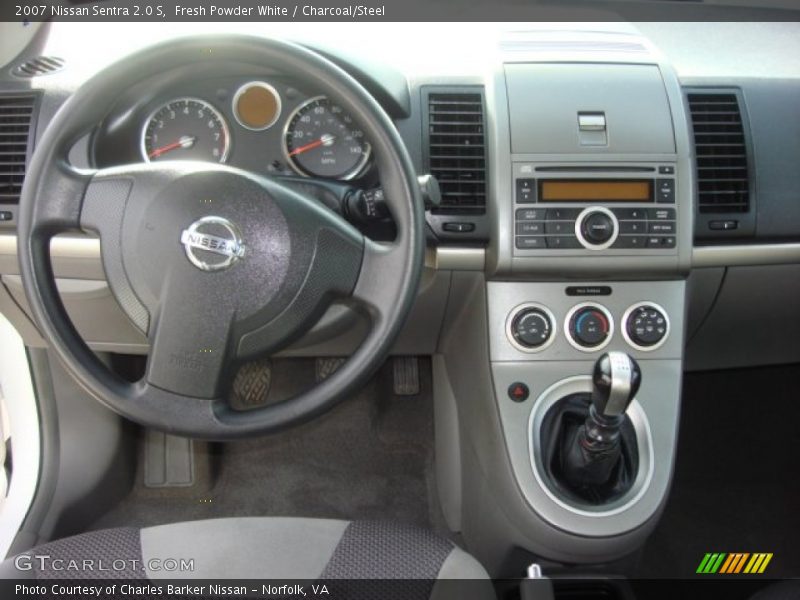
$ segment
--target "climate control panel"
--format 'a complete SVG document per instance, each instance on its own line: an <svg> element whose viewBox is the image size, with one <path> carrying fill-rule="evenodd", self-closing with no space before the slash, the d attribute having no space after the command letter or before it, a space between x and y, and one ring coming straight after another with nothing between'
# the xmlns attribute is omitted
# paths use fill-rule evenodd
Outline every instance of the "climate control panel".
<svg viewBox="0 0 800 600"><path fill-rule="evenodd" d="M541 302L526 302L518 305L511 310L506 319L506 338L515 349L527 353L539 353L553 345L559 338L565 340L569 347L585 353L600 352L616 339L624 348L637 350L641 352L650 352L662 347L670 335L670 322L667 310L655 302L647 301L636 302L617 312L599 301L585 301L568 307L563 313L563 338L558 334L558 306L551 309ZM615 324L618 318L620 335L617 334Z"/></svg>

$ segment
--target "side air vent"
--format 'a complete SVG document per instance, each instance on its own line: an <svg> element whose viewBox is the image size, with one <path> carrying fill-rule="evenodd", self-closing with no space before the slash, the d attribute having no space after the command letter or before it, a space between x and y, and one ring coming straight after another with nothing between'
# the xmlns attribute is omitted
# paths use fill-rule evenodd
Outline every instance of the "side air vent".
<svg viewBox="0 0 800 600"><path fill-rule="evenodd" d="M747 213L750 207L750 182L748 168L747 143L738 96L734 93L715 92L711 93L689 92L688 97L693 127L697 166L698 198L700 213Z"/></svg>
<svg viewBox="0 0 800 600"><path fill-rule="evenodd" d="M18 203L25 175L28 144L31 131L31 125L37 97L29 95L0 95L0 203Z"/></svg>
<svg viewBox="0 0 800 600"><path fill-rule="evenodd" d="M432 91L427 96L427 129L429 172L439 181L443 203L433 211L439 214L485 214L487 192L486 146L483 97L482 92Z"/></svg>
<svg viewBox="0 0 800 600"><path fill-rule="evenodd" d="M47 56L39 56L26 61L18 65L13 69L12 74L18 77L29 78L51 74L63 69L65 65L65 60L59 57Z"/></svg>

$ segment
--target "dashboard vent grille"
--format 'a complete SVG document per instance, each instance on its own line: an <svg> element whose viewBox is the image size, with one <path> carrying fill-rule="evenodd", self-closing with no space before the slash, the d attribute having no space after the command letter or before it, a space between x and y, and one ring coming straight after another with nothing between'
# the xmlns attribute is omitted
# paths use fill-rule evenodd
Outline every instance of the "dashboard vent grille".
<svg viewBox="0 0 800 600"><path fill-rule="evenodd" d="M749 211L750 191L746 138L738 99L736 93L704 93L690 92L688 97L693 127L696 153L699 209L701 213L740 213Z"/></svg>
<svg viewBox="0 0 800 600"><path fill-rule="evenodd" d="M64 68L65 60L59 57L47 56L38 56L22 63L16 66L12 72L15 76L29 78L46 75L57 72Z"/></svg>
<svg viewBox="0 0 800 600"><path fill-rule="evenodd" d="M32 119L35 107L36 97L32 95L0 95L0 203L18 203L25 174L28 145Z"/></svg>
<svg viewBox="0 0 800 600"><path fill-rule="evenodd" d="M483 98L482 93L432 92L428 96L428 129L429 169L440 185L442 201L440 206L433 211L442 214L484 214L487 194L486 167L486 147Z"/></svg>

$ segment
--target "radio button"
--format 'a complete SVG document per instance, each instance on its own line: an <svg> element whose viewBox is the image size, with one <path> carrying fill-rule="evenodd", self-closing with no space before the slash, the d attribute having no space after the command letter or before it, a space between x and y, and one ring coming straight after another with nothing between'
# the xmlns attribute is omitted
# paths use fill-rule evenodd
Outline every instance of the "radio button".
<svg viewBox="0 0 800 600"><path fill-rule="evenodd" d="M552 208L554 209L547 209L546 220L575 220L581 211L581 209L573 208Z"/></svg>
<svg viewBox="0 0 800 600"><path fill-rule="evenodd" d="M647 223L644 221L621 221L619 224L621 234L645 234L647 231Z"/></svg>
<svg viewBox="0 0 800 600"><path fill-rule="evenodd" d="M549 234L555 234L562 235L574 233L574 221L547 221L545 224L545 232Z"/></svg>
<svg viewBox="0 0 800 600"><path fill-rule="evenodd" d="M676 242L676 238L673 236L666 236L662 237L658 236L651 236L647 238L647 248L666 249L670 249L675 247Z"/></svg>
<svg viewBox="0 0 800 600"><path fill-rule="evenodd" d="M546 238L547 240L547 247L553 249L578 249L582 247L577 238L573 236L550 236Z"/></svg>
<svg viewBox="0 0 800 600"><path fill-rule="evenodd" d="M519 249L545 249L545 238L541 236L516 236L516 247Z"/></svg>
<svg viewBox="0 0 800 600"><path fill-rule="evenodd" d="M630 249L645 248L647 239L645 236L624 235L626 236L620 236L613 245L612 248L619 249Z"/></svg>
<svg viewBox="0 0 800 600"><path fill-rule="evenodd" d="M524 178L516 180L516 202L521 204L526 203L536 203L535 186L536 188L535 179Z"/></svg>
<svg viewBox="0 0 800 600"><path fill-rule="evenodd" d="M516 231L517 235L540 235L544 233L544 223L540 221L538 222L520 222L516 224Z"/></svg>
<svg viewBox="0 0 800 600"><path fill-rule="evenodd" d="M545 209L523 208L516 210L516 219L522 221L539 221L544 219L546 214Z"/></svg>
<svg viewBox="0 0 800 600"><path fill-rule="evenodd" d="M611 210L616 216L619 220L646 220L646 213L645 209L639 208L617 208Z"/></svg>
<svg viewBox="0 0 800 600"><path fill-rule="evenodd" d="M656 180L656 203L675 203L675 179L660 178Z"/></svg>
<svg viewBox="0 0 800 600"><path fill-rule="evenodd" d="M649 220L675 220L675 216L676 214L675 209L669 208L659 208L657 209L648 209L647 214Z"/></svg>
<svg viewBox="0 0 800 600"><path fill-rule="evenodd" d="M650 223L649 228L649 233L668 234L675 234L675 222L670 221L668 222L658 222Z"/></svg>

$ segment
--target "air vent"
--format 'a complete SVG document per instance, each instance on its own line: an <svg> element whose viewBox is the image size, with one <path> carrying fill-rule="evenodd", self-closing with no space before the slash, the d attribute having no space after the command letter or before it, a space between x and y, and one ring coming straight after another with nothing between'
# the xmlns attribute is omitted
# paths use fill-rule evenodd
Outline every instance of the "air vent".
<svg viewBox="0 0 800 600"><path fill-rule="evenodd" d="M59 57L45 56L39 56L22 63L16 66L12 71L13 75L20 77L29 78L51 74L61 70L65 64L65 60Z"/></svg>
<svg viewBox="0 0 800 600"><path fill-rule="evenodd" d="M738 98L735 93L703 93L691 92L688 96L693 126L697 165L699 213L745 213L749 211L750 189L746 138Z"/></svg>
<svg viewBox="0 0 800 600"><path fill-rule="evenodd" d="M25 174L27 153L30 129L35 106L36 97L32 95L0 95L0 203L18 203Z"/></svg>
<svg viewBox="0 0 800 600"><path fill-rule="evenodd" d="M486 148L483 101L483 95L478 92L463 93L459 92L431 92L428 96L428 132L429 166L430 172L439 182L442 198L441 206L433 211L440 214L484 214L485 210L487 190L486 175Z"/></svg>

